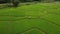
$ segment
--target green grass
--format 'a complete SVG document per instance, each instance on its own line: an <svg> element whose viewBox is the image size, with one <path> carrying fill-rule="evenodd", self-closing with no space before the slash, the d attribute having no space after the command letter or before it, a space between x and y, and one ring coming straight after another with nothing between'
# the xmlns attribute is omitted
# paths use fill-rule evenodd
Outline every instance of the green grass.
<svg viewBox="0 0 60 34"><path fill-rule="evenodd" d="M20 33L25 34L60 34L60 3L37 3L39 4L28 5L20 6L22 7L12 8L0 9L0 34L19 34L17 33L22 34ZM31 17L30 19L28 18Z"/></svg>

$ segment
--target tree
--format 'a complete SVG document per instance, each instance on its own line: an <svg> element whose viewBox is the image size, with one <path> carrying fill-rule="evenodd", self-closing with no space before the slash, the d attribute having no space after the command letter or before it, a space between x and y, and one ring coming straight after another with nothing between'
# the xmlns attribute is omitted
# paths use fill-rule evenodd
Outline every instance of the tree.
<svg viewBox="0 0 60 34"><path fill-rule="evenodd" d="M25 0L28 2L32 2L34 0Z"/></svg>
<svg viewBox="0 0 60 34"><path fill-rule="evenodd" d="M12 3L14 7L17 7L19 4L19 0L12 0Z"/></svg>

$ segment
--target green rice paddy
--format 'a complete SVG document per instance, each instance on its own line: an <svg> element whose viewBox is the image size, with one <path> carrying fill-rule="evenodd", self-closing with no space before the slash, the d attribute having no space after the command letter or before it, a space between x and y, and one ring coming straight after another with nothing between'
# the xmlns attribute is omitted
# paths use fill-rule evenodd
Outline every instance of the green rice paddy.
<svg viewBox="0 0 60 34"><path fill-rule="evenodd" d="M37 4L30 5L26 5L16 8L12 8L0 9L0 34L60 34L60 3L39 3Z"/></svg>

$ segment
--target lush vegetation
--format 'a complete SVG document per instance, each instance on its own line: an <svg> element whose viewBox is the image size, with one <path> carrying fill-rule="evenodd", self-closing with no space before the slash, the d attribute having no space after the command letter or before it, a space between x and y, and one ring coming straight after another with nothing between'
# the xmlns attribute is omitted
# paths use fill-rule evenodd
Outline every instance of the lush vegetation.
<svg viewBox="0 0 60 34"><path fill-rule="evenodd" d="M30 2L37 1L42 2L40 1L47 2L58 1L60 1L60 0L18 0L21 2ZM7 3L5 2L9 3L13 1L17 1L15 0L0 0L0 3Z"/></svg>
<svg viewBox="0 0 60 34"><path fill-rule="evenodd" d="M0 34L60 34L60 3L36 3L38 4L25 5L15 8L11 7L13 8L0 9Z"/></svg>
<svg viewBox="0 0 60 34"><path fill-rule="evenodd" d="M41 2L46 2L44 3L48 2L47 3L53 2L60 1L60 0L0 0L0 4L5 4L3 3L8 4L6 3L10 4L6 6L13 7L18 7L19 5L19 3L25 2L23 3L28 2L36 2L34 3ZM10 5L11 4L13 5ZM0 5L0 7L1 7L1 6Z"/></svg>

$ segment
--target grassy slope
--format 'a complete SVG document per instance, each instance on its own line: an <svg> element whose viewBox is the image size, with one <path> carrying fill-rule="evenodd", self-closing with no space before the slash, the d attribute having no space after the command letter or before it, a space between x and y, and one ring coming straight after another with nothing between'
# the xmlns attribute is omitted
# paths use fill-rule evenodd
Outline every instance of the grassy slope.
<svg viewBox="0 0 60 34"><path fill-rule="evenodd" d="M22 32L32 27L39 27L40 28L49 34L60 34L60 12L59 8L60 10L60 5L59 4L51 3L50 4L46 3L39 3L41 4L36 4L23 6L16 8L12 8L0 9L0 34L16 34L20 32ZM30 16L29 15L33 17L34 18L34 17L37 18L37 19L24 19L20 17ZM34 30L37 32L33 32L32 34L34 33L34 34L38 32L38 31ZM40 19L39 16L43 18ZM24 34L26 34L30 33L28 32L26 33ZM5 28L5 29L4 30L4 28ZM41 31L41 30L40 29L40 31ZM40 33L38 33L38 34L39 34ZM42 34L42 33L41 32L41 34ZM38 18L39 18L39 19L38 19Z"/></svg>

